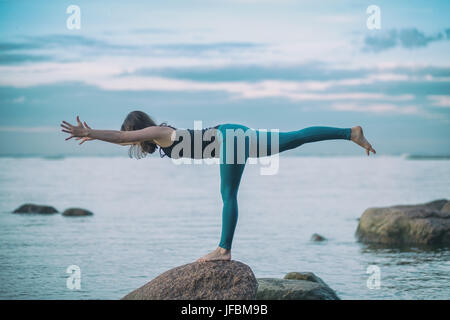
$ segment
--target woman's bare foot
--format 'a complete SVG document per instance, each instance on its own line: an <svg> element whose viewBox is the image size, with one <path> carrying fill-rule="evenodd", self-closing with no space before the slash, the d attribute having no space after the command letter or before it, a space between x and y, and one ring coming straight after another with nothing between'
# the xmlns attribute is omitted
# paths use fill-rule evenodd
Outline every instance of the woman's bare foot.
<svg viewBox="0 0 450 320"><path fill-rule="evenodd" d="M225 249L221 247L217 247L215 250L198 259L197 258L197 262L213 261L218 260L231 260L231 250Z"/></svg>
<svg viewBox="0 0 450 320"><path fill-rule="evenodd" d="M369 156L371 150L375 155L376 153L376 152L372 147L370 143L368 142L364 136L363 131L361 126L356 126L351 129L351 140L365 149L368 156Z"/></svg>

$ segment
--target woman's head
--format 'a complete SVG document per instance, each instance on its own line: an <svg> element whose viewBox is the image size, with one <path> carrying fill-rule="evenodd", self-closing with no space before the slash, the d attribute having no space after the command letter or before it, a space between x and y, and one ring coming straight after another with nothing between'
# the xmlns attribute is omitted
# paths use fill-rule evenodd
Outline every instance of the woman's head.
<svg viewBox="0 0 450 320"><path fill-rule="evenodd" d="M145 113L141 111L133 111L128 114L123 123L121 127L121 131L128 131L144 129L144 128L157 125L155 121L149 116ZM134 157L138 159L144 157L148 154L154 153L158 145L150 141L144 141L135 144L131 146L128 153L130 157Z"/></svg>

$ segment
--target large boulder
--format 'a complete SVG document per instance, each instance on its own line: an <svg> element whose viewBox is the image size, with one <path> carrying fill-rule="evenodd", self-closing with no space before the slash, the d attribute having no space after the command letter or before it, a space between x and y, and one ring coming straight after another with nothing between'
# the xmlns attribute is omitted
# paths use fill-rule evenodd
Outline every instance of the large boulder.
<svg viewBox="0 0 450 320"><path fill-rule="evenodd" d="M409 245L413 244L436 245L450 245L450 201L443 199L426 203L414 205L398 205L389 207L375 208L368 208L360 218L356 233L358 240L365 243L376 243L392 245Z"/></svg>
<svg viewBox="0 0 450 320"><path fill-rule="evenodd" d="M283 279L271 278L258 278L258 287L256 299L259 300L339 300L339 298L335 292L320 278L310 272L290 272Z"/></svg>
<svg viewBox="0 0 450 320"><path fill-rule="evenodd" d="M238 261L232 260L230 261L219 261L195 262L176 267L161 274L143 286L133 291L121 299L125 300L251 300L255 299L258 284L254 275L250 267Z"/></svg>
<svg viewBox="0 0 450 320"><path fill-rule="evenodd" d="M22 205L13 211L13 213L25 213L46 214L51 214L58 213L58 212L55 208L51 206L41 205L27 203Z"/></svg>
<svg viewBox="0 0 450 320"><path fill-rule="evenodd" d="M68 208L61 214L64 216L78 217L79 216L92 216L93 214L92 212L85 209L79 208Z"/></svg>

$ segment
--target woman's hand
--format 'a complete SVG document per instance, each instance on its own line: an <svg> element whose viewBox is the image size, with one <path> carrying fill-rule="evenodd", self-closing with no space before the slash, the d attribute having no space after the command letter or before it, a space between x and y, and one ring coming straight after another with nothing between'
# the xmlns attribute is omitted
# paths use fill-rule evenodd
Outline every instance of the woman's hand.
<svg viewBox="0 0 450 320"><path fill-rule="evenodd" d="M64 140L68 140L76 136L76 140L83 140L79 143L80 145L86 141L94 140L94 139L87 136L90 128L86 123L84 120L84 127L80 120L78 115L76 118L78 125L79 126L74 126L69 123L65 121L62 121L61 127L64 129L62 131L70 134L72 135Z"/></svg>

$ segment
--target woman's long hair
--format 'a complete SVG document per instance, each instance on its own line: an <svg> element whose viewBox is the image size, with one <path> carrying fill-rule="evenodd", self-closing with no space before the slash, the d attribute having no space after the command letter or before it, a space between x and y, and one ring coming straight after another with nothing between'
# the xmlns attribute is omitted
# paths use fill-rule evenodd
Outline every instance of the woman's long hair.
<svg viewBox="0 0 450 320"><path fill-rule="evenodd" d="M144 129L144 128L152 126L157 126L156 122L148 115L144 112L140 111L133 111L128 114L123 123L121 127L121 131L128 131ZM155 152L157 145L150 141L143 141L135 145L130 146L128 153L130 158L134 158L139 159L146 157L147 154L151 154ZM160 126L167 126L167 123L161 123Z"/></svg>

